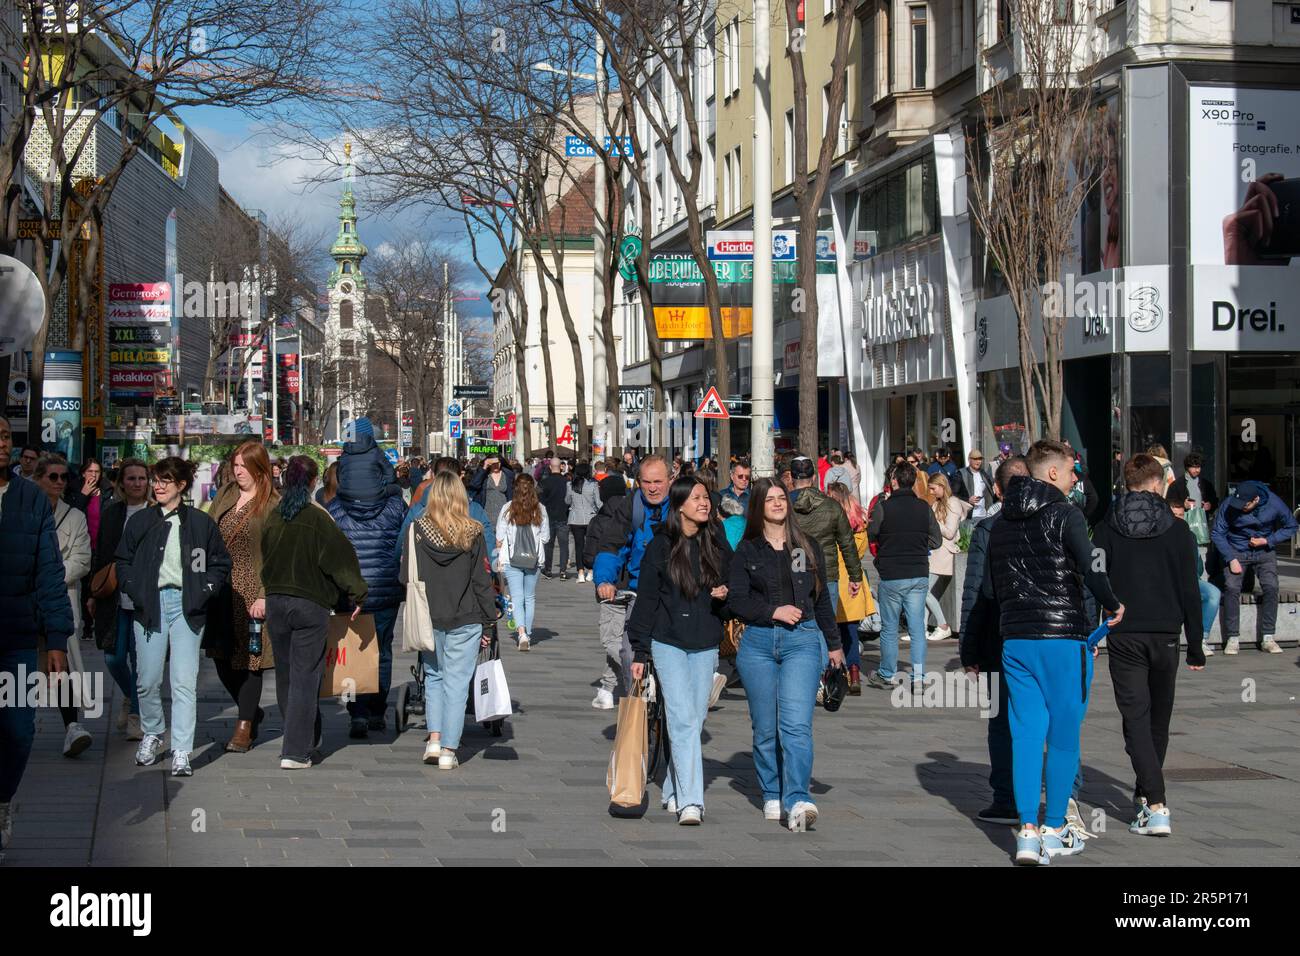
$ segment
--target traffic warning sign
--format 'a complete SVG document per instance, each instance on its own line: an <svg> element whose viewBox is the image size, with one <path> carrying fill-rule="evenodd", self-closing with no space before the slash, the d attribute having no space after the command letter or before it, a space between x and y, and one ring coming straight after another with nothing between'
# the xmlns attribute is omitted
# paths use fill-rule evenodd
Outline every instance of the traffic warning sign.
<svg viewBox="0 0 1300 956"><path fill-rule="evenodd" d="M728 419L730 415L716 388L711 386L695 413L694 417L708 419Z"/></svg>

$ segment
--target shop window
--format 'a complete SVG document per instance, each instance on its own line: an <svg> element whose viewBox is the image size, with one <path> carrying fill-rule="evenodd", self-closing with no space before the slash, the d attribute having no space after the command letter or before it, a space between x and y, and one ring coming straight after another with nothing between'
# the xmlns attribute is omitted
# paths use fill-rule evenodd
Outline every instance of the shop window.
<svg viewBox="0 0 1300 956"><path fill-rule="evenodd" d="M1143 355L1129 355L1130 448L1135 452L1142 451L1155 444L1163 445L1167 452L1171 449L1170 384L1170 361L1168 356L1159 354Z"/></svg>
<svg viewBox="0 0 1300 956"><path fill-rule="evenodd" d="M933 157L926 157L889 173L867 186L860 194L857 229L859 233L875 233L875 252L886 251L899 245L924 238L938 232L939 216Z"/></svg>

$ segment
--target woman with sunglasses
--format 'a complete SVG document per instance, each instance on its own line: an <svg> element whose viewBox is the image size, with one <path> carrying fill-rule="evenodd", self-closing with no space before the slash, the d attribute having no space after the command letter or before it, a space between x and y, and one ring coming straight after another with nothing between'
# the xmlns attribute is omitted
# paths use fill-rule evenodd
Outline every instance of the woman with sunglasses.
<svg viewBox="0 0 1300 956"><path fill-rule="evenodd" d="M134 758L139 766L153 765L161 756L166 725L162 703L163 670L170 651L170 676L172 700L172 776L192 776L190 761L196 721L196 689L201 645L209 602L228 585L232 562L217 525L203 512L184 503L183 499L194 483L194 465L179 458L168 456L153 466L152 485L156 504L133 515L125 525L116 558L118 585L134 604L134 634L138 665L137 688L144 736Z"/></svg>
<svg viewBox="0 0 1300 956"><path fill-rule="evenodd" d="M637 596L626 628L633 653L632 678L643 679L646 660L652 658L667 711L668 737L672 742L670 762L663 788L663 807L677 814L680 825L699 825L703 818L705 785L702 762L701 737L718 662L732 553L713 509L707 483L697 476L681 476L670 487L667 515L647 546L641 562Z"/></svg>
<svg viewBox="0 0 1300 956"><path fill-rule="evenodd" d="M73 639L68 642L67 652L70 674L84 673L78 637L83 623L79 597L80 581L89 571L91 564L91 543L84 514L69 504L63 497L69 482L69 464L63 456L52 452L42 452L38 457L33 474L36 483L46 495L53 510L57 536L64 567L64 578L73 618ZM72 758L85 751L92 744L92 736L78 720L77 708L70 703L59 707L66 729L63 754Z"/></svg>
<svg viewBox="0 0 1300 956"><path fill-rule="evenodd" d="M765 819L779 821L784 813L791 831L802 832L816 821L818 812L809 792L813 761L812 719L820 677L827 664L844 667L844 656L825 575L826 563L818 542L803 533L795 521L785 487L768 477L754 482L745 533L730 567L728 609L746 624L736 661L747 694L753 732L753 758L763 796Z"/></svg>

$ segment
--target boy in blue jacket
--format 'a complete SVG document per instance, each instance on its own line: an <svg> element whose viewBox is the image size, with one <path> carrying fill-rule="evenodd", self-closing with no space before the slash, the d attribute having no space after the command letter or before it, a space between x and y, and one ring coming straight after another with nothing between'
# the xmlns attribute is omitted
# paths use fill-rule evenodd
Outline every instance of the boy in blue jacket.
<svg viewBox="0 0 1300 956"><path fill-rule="evenodd" d="M1226 656L1239 653L1240 601L1245 568L1252 567L1263 592L1263 602L1257 606L1256 629L1257 646L1262 651L1278 654L1283 653L1275 638L1279 592L1278 585L1276 547L1293 538L1297 529L1297 522L1284 503L1261 482L1249 480L1238 484L1234 493L1223 502L1216 515L1211 533L1211 541L1225 565L1221 616L1221 630Z"/></svg>

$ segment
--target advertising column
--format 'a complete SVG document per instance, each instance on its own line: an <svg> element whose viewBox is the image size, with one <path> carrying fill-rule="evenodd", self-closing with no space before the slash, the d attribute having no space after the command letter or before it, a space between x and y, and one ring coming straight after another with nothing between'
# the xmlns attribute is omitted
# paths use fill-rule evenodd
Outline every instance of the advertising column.
<svg viewBox="0 0 1300 956"><path fill-rule="evenodd" d="M82 420L83 402L82 353L74 351L46 351L45 356L45 381L41 405L41 444L43 449L61 454L71 463L80 463L82 456Z"/></svg>

